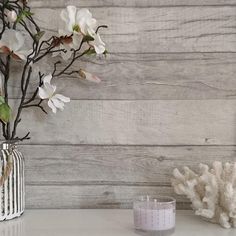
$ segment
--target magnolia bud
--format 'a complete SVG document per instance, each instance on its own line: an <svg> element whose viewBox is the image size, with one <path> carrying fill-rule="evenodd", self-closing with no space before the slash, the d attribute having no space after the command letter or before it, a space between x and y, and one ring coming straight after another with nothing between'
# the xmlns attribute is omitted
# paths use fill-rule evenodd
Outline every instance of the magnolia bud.
<svg viewBox="0 0 236 236"><path fill-rule="evenodd" d="M11 10L5 10L5 12L7 16L8 21L12 23L14 23L17 19L17 15L15 11L13 10L9 11Z"/></svg>
<svg viewBox="0 0 236 236"><path fill-rule="evenodd" d="M90 81L96 83L100 83L101 81L101 79L94 75L81 69L80 68L79 73L80 77L88 81Z"/></svg>

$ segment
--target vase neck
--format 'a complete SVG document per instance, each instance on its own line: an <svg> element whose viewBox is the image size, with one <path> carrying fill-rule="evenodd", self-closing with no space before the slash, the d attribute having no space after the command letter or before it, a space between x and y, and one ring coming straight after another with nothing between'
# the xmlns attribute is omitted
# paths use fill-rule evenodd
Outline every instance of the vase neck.
<svg viewBox="0 0 236 236"><path fill-rule="evenodd" d="M6 141L2 143L1 146L2 150L12 150L16 148L16 142L12 141Z"/></svg>

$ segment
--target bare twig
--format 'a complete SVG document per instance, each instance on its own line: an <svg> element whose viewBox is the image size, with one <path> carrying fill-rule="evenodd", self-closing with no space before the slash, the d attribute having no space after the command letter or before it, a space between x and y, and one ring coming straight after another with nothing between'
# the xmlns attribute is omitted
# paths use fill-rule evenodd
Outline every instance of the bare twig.
<svg viewBox="0 0 236 236"><path fill-rule="evenodd" d="M30 136L30 132L29 131L26 135L21 138L17 137L14 138L14 141L20 141L29 140L30 139L29 134Z"/></svg>
<svg viewBox="0 0 236 236"><path fill-rule="evenodd" d="M42 103L40 102L36 104L23 105L22 108L25 108L36 107L40 108L45 114L48 114L46 110L44 109L42 105L39 105Z"/></svg>

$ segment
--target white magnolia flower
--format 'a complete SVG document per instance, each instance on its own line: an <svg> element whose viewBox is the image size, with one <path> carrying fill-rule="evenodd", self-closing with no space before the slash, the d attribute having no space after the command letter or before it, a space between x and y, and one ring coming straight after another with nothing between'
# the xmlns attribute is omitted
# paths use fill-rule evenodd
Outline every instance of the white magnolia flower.
<svg viewBox="0 0 236 236"><path fill-rule="evenodd" d="M66 44L64 43L60 45L60 49L65 49L67 53L61 52L61 56L66 60L70 58L73 52L71 49L77 49L81 42L83 37L86 36L90 36L95 40L89 42L90 45L93 46L97 54L101 54L105 52L105 44L101 39L100 34L96 33L97 23L96 19L93 18L91 13L88 9L84 8L82 9L78 9L74 6L67 6L67 8L63 10L62 9L61 16L62 20L65 22L65 28L59 30L59 35L60 37L67 36L71 36L72 40L71 44Z"/></svg>
<svg viewBox="0 0 236 236"><path fill-rule="evenodd" d="M92 37L94 38L94 41L90 41L89 44L93 46L97 54L103 54L105 52L106 48L105 49L105 44L102 40L99 34L97 33L98 34L94 33Z"/></svg>
<svg viewBox="0 0 236 236"><path fill-rule="evenodd" d="M56 86L51 84L52 75L50 74L46 76L45 76L43 80L43 86L39 87L39 91L38 94L41 99L48 99L48 106L52 109L53 113L56 113L58 108L61 112L64 108L64 103L66 103L70 102L70 98L64 96L60 94L55 94L56 90Z"/></svg>
<svg viewBox="0 0 236 236"><path fill-rule="evenodd" d="M81 69L80 68L79 73L80 77L88 81L90 81L96 83L100 83L101 81L102 80L98 77L92 74Z"/></svg>
<svg viewBox="0 0 236 236"><path fill-rule="evenodd" d="M6 10L4 11L6 15L8 20L10 23L14 23L17 19L17 15L15 11L13 10L4 9Z"/></svg>
<svg viewBox="0 0 236 236"><path fill-rule="evenodd" d="M5 54L11 55L14 59L18 59L25 60L27 59L27 55L29 55L31 51L26 49L25 46L25 39L23 35L19 32L15 30L11 29L7 29L4 33L1 40L0 41L0 52L4 53Z"/></svg>
<svg viewBox="0 0 236 236"><path fill-rule="evenodd" d="M62 10L61 15L60 15L62 19L66 24L66 26L65 30L69 33L74 33L76 34L81 33L84 35L92 35L95 31L97 24L97 23L96 19L93 18L91 13L88 9L84 8L82 9L78 9L74 6L66 6L68 7L64 10Z"/></svg>

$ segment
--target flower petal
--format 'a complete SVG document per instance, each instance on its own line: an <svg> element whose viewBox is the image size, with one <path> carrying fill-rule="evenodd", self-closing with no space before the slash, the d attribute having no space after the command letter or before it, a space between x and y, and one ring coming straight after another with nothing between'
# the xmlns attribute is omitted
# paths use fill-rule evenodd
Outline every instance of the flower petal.
<svg viewBox="0 0 236 236"><path fill-rule="evenodd" d="M43 79L43 83L45 84L46 83L50 84L51 82L52 76L53 75L50 74L46 75Z"/></svg>
<svg viewBox="0 0 236 236"><path fill-rule="evenodd" d="M76 23L79 25L81 32L85 35L89 34L89 32L94 31L97 25L97 23L96 19L92 18L92 14L91 13L88 9L84 8L79 10L78 9L76 16Z"/></svg>
<svg viewBox="0 0 236 236"><path fill-rule="evenodd" d="M105 44L102 40L99 34L97 33L98 34L93 34L94 41L91 41L90 43L93 47L94 45L94 48L97 54L102 54L104 53L106 49L105 48Z"/></svg>
<svg viewBox="0 0 236 236"><path fill-rule="evenodd" d="M72 38L73 40L73 45L72 43L71 48L78 49L79 45L80 45L82 40L83 40L83 36L80 34L74 34Z"/></svg>
<svg viewBox="0 0 236 236"><path fill-rule="evenodd" d="M51 100L52 99L49 99L48 104L48 106L52 109L53 113L56 113L57 112L57 108L56 107Z"/></svg>
<svg viewBox="0 0 236 236"><path fill-rule="evenodd" d="M43 87L47 92L47 95L48 93L49 97L52 97L54 94L56 90L56 86L54 85L50 85L52 84L45 83Z"/></svg>
<svg viewBox="0 0 236 236"><path fill-rule="evenodd" d="M10 23L14 23L17 19L17 15L15 11L14 10L10 10L6 9L4 11L7 16L7 18Z"/></svg>
<svg viewBox="0 0 236 236"><path fill-rule="evenodd" d="M38 90L38 94L41 99L48 99L50 97L46 90L41 87L39 87Z"/></svg>
<svg viewBox="0 0 236 236"><path fill-rule="evenodd" d="M39 87L39 96L43 99L47 99L52 97L56 90L56 86L55 85L51 85L50 83L52 78L52 75L50 74L48 75L46 75L43 79L43 86Z"/></svg>
<svg viewBox="0 0 236 236"><path fill-rule="evenodd" d="M70 98L65 96L61 94L57 94L53 96L55 97L53 98L56 98L60 100L65 103L66 103L70 102Z"/></svg>
<svg viewBox="0 0 236 236"><path fill-rule="evenodd" d="M75 22L76 16L76 12L77 10L75 6L67 6L66 10L64 10L62 11L60 16L65 23L66 23L66 27L69 32L73 32L73 26L77 23Z"/></svg>
<svg viewBox="0 0 236 236"><path fill-rule="evenodd" d="M100 55L98 54L103 54L105 51L106 50L104 46L100 45L96 46L98 45L94 45L94 48L97 54Z"/></svg>
<svg viewBox="0 0 236 236"><path fill-rule="evenodd" d="M2 45L0 41L0 52L8 55L12 52L10 50L8 47Z"/></svg>
<svg viewBox="0 0 236 236"><path fill-rule="evenodd" d="M26 60L27 55L29 55L31 51L24 48L25 44L25 39L23 35L19 31L11 29L6 29L8 30L5 30L1 40L0 43L0 48L6 48L10 51L8 52L13 52L13 58L18 59ZM5 53L2 49L3 53Z"/></svg>
<svg viewBox="0 0 236 236"><path fill-rule="evenodd" d="M53 102L54 106L62 111L63 109L64 111L64 104L61 100L57 99L54 95L50 100Z"/></svg>

